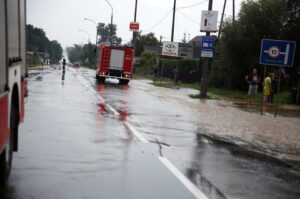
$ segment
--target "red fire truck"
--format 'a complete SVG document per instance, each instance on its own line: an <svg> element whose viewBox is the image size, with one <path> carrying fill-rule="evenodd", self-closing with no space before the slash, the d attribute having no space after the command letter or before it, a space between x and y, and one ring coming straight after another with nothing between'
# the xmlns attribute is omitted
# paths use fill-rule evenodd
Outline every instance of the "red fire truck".
<svg viewBox="0 0 300 199"><path fill-rule="evenodd" d="M18 124L24 120L24 98L27 85L26 76L27 78L26 61L26 36L25 32L26 20L26 0L0 0L0 186L5 185L10 174L13 152L18 150Z"/></svg>
<svg viewBox="0 0 300 199"><path fill-rule="evenodd" d="M98 46L97 53L97 63L96 78L98 82L103 83L104 83L106 78L115 78L119 80L120 84L128 84L129 80L132 78L132 74L134 54L134 48L132 47L126 46L112 45L106 44L102 44Z"/></svg>

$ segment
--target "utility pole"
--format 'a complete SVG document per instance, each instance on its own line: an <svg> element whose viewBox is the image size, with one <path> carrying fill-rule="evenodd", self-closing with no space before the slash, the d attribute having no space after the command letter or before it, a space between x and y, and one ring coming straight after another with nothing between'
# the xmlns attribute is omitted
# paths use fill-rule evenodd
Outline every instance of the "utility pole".
<svg viewBox="0 0 300 199"><path fill-rule="evenodd" d="M173 13L172 27L171 38L171 42L173 42L174 38L174 34L175 20L176 5L176 0L174 0Z"/></svg>
<svg viewBox="0 0 300 199"><path fill-rule="evenodd" d="M111 9L111 22L110 33L111 31L110 38L110 43L112 43L113 29L113 8L109 1L107 0L106 1L109 5Z"/></svg>
<svg viewBox="0 0 300 199"><path fill-rule="evenodd" d="M233 23L235 20L235 0L233 0Z"/></svg>
<svg viewBox="0 0 300 199"><path fill-rule="evenodd" d="M222 13L220 25L219 30L218 39L218 41L221 35L222 28L224 15L225 10L227 2L227 0L224 0L223 10Z"/></svg>
<svg viewBox="0 0 300 199"><path fill-rule="evenodd" d="M138 0L135 0L135 7L134 18L134 22L136 22L137 14L137 10ZM133 31L133 39L132 40L133 46L134 48L136 44L135 39L136 41L136 31Z"/></svg>
<svg viewBox="0 0 300 199"><path fill-rule="evenodd" d="M208 74L208 67L210 60L210 58L204 58L203 61L202 76L200 86L200 98L206 98L207 96L207 89L208 87L207 82L208 76L207 78ZM213 0L209 0L208 9L208 10L212 10L213 2ZM210 36L210 32L206 32L206 36Z"/></svg>

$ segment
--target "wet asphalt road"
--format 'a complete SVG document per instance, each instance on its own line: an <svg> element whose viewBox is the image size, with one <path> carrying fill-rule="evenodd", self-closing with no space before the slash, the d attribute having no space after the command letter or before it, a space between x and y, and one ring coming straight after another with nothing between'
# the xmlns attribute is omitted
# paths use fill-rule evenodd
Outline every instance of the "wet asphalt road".
<svg viewBox="0 0 300 199"><path fill-rule="evenodd" d="M221 146L205 139L198 134L203 129L203 124L195 119L196 110L185 105L185 101L190 100L186 95L178 95L171 98L172 93L166 89L154 87L146 81L140 80L133 80L128 86L120 85L114 80L110 80L104 85L95 85L94 71L87 69L73 70L68 68L64 81L61 80L61 72L56 69L51 69L29 79L29 96L26 103L26 121L20 127L20 151L14 154L13 168L8 188L0 190L0 198L20 199L25 198L47 199L60 198L64 199L75 198L181 198L201 198L203 192L209 198L234 198L238 199L263 198L300 198L300 172L266 160L244 155L243 152L231 146ZM185 177L190 180L186 184ZM183 89L180 94L187 92Z"/></svg>

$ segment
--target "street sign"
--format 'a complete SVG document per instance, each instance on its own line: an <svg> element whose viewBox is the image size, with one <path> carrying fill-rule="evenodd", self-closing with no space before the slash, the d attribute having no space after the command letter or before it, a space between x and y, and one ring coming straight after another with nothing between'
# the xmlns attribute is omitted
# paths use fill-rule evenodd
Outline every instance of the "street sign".
<svg viewBox="0 0 300 199"><path fill-rule="evenodd" d="M139 23L137 22L131 22L130 25L130 31L138 31L139 29Z"/></svg>
<svg viewBox="0 0 300 199"><path fill-rule="evenodd" d="M201 25L200 32L216 32L218 31L217 26L218 15L218 11L206 10L208 11L202 11L201 20Z"/></svg>
<svg viewBox="0 0 300 199"><path fill-rule="evenodd" d="M210 36L203 36L202 38L201 53L201 57L206 57L211 58L213 57L214 47L214 37Z"/></svg>
<svg viewBox="0 0 300 199"><path fill-rule="evenodd" d="M163 42L162 55L166 56L177 57L178 57L178 55L179 43L177 42Z"/></svg>
<svg viewBox="0 0 300 199"><path fill-rule="evenodd" d="M184 59L192 59L193 57L193 48L192 44L184 43L179 43L178 55Z"/></svg>
<svg viewBox="0 0 300 199"><path fill-rule="evenodd" d="M263 39L261 44L261 48L260 57L259 63L263 65L283 66L286 67L293 67L294 58L295 54L296 42L292 41L276 40L267 39Z"/></svg>

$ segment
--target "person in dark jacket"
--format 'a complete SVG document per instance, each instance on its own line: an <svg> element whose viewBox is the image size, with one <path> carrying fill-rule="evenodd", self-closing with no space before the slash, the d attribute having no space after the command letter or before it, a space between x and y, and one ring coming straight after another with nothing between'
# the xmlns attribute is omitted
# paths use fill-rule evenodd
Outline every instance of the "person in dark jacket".
<svg viewBox="0 0 300 199"><path fill-rule="evenodd" d="M260 78L256 68L255 67L252 71L252 73L246 76L245 75L245 80L248 82L249 86L248 95L254 97L257 95L258 85L260 81Z"/></svg>

